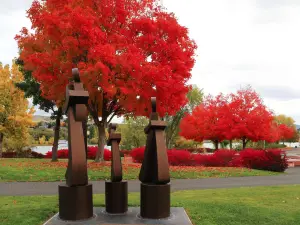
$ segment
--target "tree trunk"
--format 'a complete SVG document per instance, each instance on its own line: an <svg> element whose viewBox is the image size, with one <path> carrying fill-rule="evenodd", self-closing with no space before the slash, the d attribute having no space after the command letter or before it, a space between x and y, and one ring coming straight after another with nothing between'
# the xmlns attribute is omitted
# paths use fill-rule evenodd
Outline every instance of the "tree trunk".
<svg viewBox="0 0 300 225"><path fill-rule="evenodd" d="M59 108L56 116L56 121L54 131L54 140L52 150L52 162L54 162L58 161L57 154L59 138L60 128L60 122L62 114L62 108Z"/></svg>
<svg viewBox="0 0 300 225"><path fill-rule="evenodd" d="M2 152L3 142L3 138L4 136L1 132L0 134L0 158L2 158Z"/></svg>
<svg viewBox="0 0 300 225"><path fill-rule="evenodd" d="M213 142L215 146L215 150L218 150L219 148L219 142L220 141L217 140L213 141Z"/></svg>
<svg viewBox="0 0 300 225"><path fill-rule="evenodd" d="M96 154L95 162L100 162L104 161L104 148L106 143L105 132L105 127L106 129L105 122L104 124L102 120L97 126L98 128L98 150Z"/></svg>
<svg viewBox="0 0 300 225"><path fill-rule="evenodd" d="M229 140L230 150L232 150L233 149L232 144L232 140Z"/></svg>
<svg viewBox="0 0 300 225"><path fill-rule="evenodd" d="M247 141L246 139L242 139L243 149L247 148L246 147Z"/></svg>

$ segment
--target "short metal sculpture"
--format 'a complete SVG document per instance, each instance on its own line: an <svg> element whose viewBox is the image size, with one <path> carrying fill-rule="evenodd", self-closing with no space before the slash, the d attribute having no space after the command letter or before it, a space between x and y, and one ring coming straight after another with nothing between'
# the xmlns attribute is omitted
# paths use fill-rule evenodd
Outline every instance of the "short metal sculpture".
<svg viewBox="0 0 300 225"><path fill-rule="evenodd" d="M139 178L141 182L141 210L140 214L142 218L157 219L165 218L170 216L170 184L168 184L170 181L169 167L168 160L165 137L164 131L166 127L166 123L160 120L158 113L156 111L156 98L151 98L152 112L150 116L150 120L149 125L145 128L145 132L147 135L147 139L143 162L140 173Z"/></svg>
<svg viewBox="0 0 300 225"><path fill-rule="evenodd" d="M78 68L72 70L73 80L66 88L66 101L63 108L64 112L68 117L68 142L69 156L68 165L66 173L66 185L59 185L59 217L64 220L78 220L87 219L93 216L92 184L88 184L87 165L87 156L86 158L87 150L85 128L85 122L87 118L87 110L86 105L88 102L89 96L88 92L84 90L83 85L80 81Z"/></svg>
<svg viewBox="0 0 300 225"><path fill-rule="evenodd" d="M122 167L119 146L121 139L121 133L116 133L117 125L115 124L109 124L109 133L108 146L111 146L111 151L112 155L111 162L111 182L105 182L105 190L106 212L113 214L119 214L127 212L128 208L128 185L126 181L122 181Z"/></svg>

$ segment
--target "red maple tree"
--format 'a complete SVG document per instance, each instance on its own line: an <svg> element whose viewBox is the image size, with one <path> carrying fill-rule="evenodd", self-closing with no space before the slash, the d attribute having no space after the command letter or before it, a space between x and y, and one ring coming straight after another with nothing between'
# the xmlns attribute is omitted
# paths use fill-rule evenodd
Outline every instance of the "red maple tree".
<svg viewBox="0 0 300 225"><path fill-rule="evenodd" d="M180 126L180 135L188 139L200 142L204 140L211 140L214 144L216 149L218 149L219 143L224 140L228 137L229 125L229 118L227 114L228 110L227 108L228 106L227 97L220 94L214 98L210 96L205 99L204 103L195 108L191 114L187 114L182 120Z"/></svg>
<svg viewBox="0 0 300 225"><path fill-rule="evenodd" d="M24 61L25 69L31 71L35 79L40 83L43 96L50 100L54 100L59 106L63 103L65 95L65 86L71 78L71 70L74 66L81 70L81 79L90 95L89 111L98 127L99 132L99 149L96 160L102 159L105 140L105 128L114 116L128 114L149 116L150 97L157 96L158 106L158 111L162 116L166 113L172 115L186 102L187 82L191 76L191 70L194 64L194 53L197 45L188 37L188 29L178 24L174 14L165 12L161 8L158 0L64 0L47 0L39 1L35 0L27 13L32 23L32 33L25 28L16 37L21 53L20 58Z"/></svg>
<svg viewBox="0 0 300 225"><path fill-rule="evenodd" d="M224 140L230 140L238 139L242 140L244 150L249 140L254 141L264 140L268 139L273 141L278 139L279 134L273 132L278 132L277 127L272 127L273 115L266 107L257 93L249 87L240 90L235 94L231 94L228 96L219 95L215 98L210 97L206 99L204 103L195 108L193 112L187 115L182 121L180 127L181 130L180 135L188 139L191 139L196 141L211 140L215 145L216 149L218 149L218 143ZM269 137L272 128L273 134Z"/></svg>
<svg viewBox="0 0 300 225"><path fill-rule="evenodd" d="M279 141L281 137L281 136L280 130L277 123L273 121L273 122L270 127L269 129L270 130L265 133L265 135L264 140L270 143L274 143Z"/></svg>
<svg viewBox="0 0 300 225"><path fill-rule="evenodd" d="M250 87L248 87L237 91L237 93L230 95L230 99L229 109L231 109L231 120L234 127L228 132L231 132L231 137L234 139L238 139L242 140L243 149L245 149L246 145L250 140L253 141L265 140L267 134L270 130L271 125L272 127L273 116L271 111L267 109L259 95Z"/></svg>
<svg viewBox="0 0 300 225"><path fill-rule="evenodd" d="M296 130L292 127L290 127L285 124L280 124L279 126L278 124L279 136L280 138L278 139L284 142L289 140L289 139L293 138L296 132Z"/></svg>

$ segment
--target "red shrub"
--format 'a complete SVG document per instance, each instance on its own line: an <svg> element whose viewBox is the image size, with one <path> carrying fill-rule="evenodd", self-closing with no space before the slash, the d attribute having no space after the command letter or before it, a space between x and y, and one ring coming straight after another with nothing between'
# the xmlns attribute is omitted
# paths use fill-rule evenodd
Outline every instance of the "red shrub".
<svg viewBox="0 0 300 225"><path fill-rule="evenodd" d="M45 156L43 154L35 152L36 151L26 150L25 151L17 152L3 152L2 155L3 158L44 158Z"/></svg>
<svg viewBox="0 0 300 225"><path fill-rule="evenodd" d="M89 159L95 159L97 150L99 148L96 146L88 146L87 157ZM68 149L62 149L57 151L57 155L59 159L67 159L68 157ZM107 161L111 160L111 151L107 149L104 149L104 160ZM52 152L50 151L48 151L45 156L45 158L52 158Z"/></svg>
<svg viewBox="0 0 300 225"><path fill-rule="evenodd" d="M212 155L195 154L194 154L193 156L194 166L210 166L208 165L211 160L212 156Z"/></svg>
<svg viewBox="0 0 300 225"><path fill-rule="evenodd" d="M193 157L194 165L199 166L218 167L224 167L229 166L229 164L232 160L236 154L237 152L233 150L218 150L213 154L209 155L195 154Z"/></svg>
<svg viewBox="0 0 300 225"><path fill-rule="evenodd" d="M15 152L3 152L2 155L3 158L16 158L17 157L17 153Z"/></svg>
<svg viewBox="0 0 300 225"><path fill-rule="evenodd" d="M193 164L192 155L189 151L183 150L168 150L167 153L168 157L169 165L176 166L191 166Z"/></svg>
<svg viewBox="0 0 300 225"><path fill-rule="evenodd" d="M225 167L229 165L229 164L233 159L237 153L235 150L231 150L222 149L218 150L213 154L214 158L217 162L217 166L221 167Z"/></svg>
<svg viewBox="0 0 300 225"><path fill-rule="evenodd" d="M131 150L130 155L135 163L142 163L144 158L144 155L145 147L138 147L140 148L135 148Z"/></svg>
<svg viewBox="0 0 300 225"><path fill-rule="evenodd" d="M88 154L88 159L95 159L97 150L99 148L96 146L89 146L88 149L87 156ZM111 151L107 149L104 149L104 160L106 161L110 161L111 159Z"/></svg>
<svg viewBox="0 0 300 225"><path fill-rule="evenodd" d="M46 156L41 153L35 152L36 151L31 151L31 157L34 158L43 158Z"/></svg>
<svg viewBox="0 0 300 225"><path fill-rule="evenodd" d="M240 152L240 157L242 164L243 167L246 167L254 169L265 170L273 171L278 172L284 172L288 165L286 155L284 151L275 149L263 150L246 149Z"/></svg>
<svg viewBox="0 0 300 225"><path fill-rule="evenodd" d="M192 160L191 153L187 152L189 151L181 150L169 150L167 151L169 164L174 166L183 165L187 166L192 165ZM144 156L145 147L140 147L131 150L130 155L135 163L141 163L143 162Z"/></svg>
<svg viewBox="0 0 300 225"><path fill-rule="evenodd" d="M219 167L245 167L255 169L283 172L287 167L287 159L283 151L274 149L270 150L258 150L248 149L240 151L239 153L233 150L229 150L221 149L210 155L196 154L192 154L186 150L167 150L169 164L173 166L196 166ZM130 154L132 158L134 163L142 163L144 157L144 153L145 147L136 148L131 150Z"/></svg>

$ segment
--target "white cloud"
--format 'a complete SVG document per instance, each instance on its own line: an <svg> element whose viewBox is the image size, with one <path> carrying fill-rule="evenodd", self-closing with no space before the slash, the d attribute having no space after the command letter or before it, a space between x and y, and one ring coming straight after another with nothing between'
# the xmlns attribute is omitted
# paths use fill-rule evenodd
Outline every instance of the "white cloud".
<svg viewBox="0 0 300 225"><path fill-rule="evenodd" d="M163 0L164 5L178 17L180 23L189 28L191 37L195 40L199 47L197 51L197 62L193 70L193 76L190 82L195 84L204 89L206 93L217 94L221 92L227 93L235 91L240 87L250 84L259 91L266 104L278 114L286 114L293 117L300 124L300 117L300 94L297 87L300 83L300 8L300 0L212 0ZM1 26L0 45L0 62L10 63L13 57L17 56L18 50L14 37L23 26L30 27L29 21L25 17L25 11L30 7L31 0L12 0L0 2L0 22Z"/></svg>
<svg viewBox="0 0 300 225"><path fill-rule="evenodd" d="M300 80L300 40L300 1L286 0L266 0L262 1L242 0L214 0L210 1L198 0L188 0L184 1L174 0L164 0L164 5L171 11L175 12L181 24L189 28L191 36L199 46L197 60L193 73L191 83L196 83L199 87L204 88L206 93L217 94L221 92L227 93L235 91L240 87L250 84L260 93L268 107L272 109L278 114L286 114L293 117L300 124L300 110L297 110L297 103L300 103L300 92L296 90Z"/></svg>

